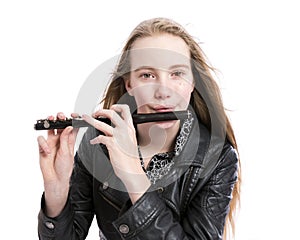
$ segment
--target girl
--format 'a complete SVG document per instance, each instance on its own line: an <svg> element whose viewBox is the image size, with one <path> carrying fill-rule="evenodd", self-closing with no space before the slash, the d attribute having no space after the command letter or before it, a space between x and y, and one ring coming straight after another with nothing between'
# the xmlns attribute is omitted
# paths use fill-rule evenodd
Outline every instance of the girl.
<svg viewBox="0 0 300 240"><path fill-rule="evenodd" d="M143 22L134 29L125 45L111 82L106 91L103 101L103 108L95 112L93 116L83 115L83 119L93 126L87 130L74 157L74 146L77 130L70 127L63 130L48 131L48 138L38 137L40 153L40 164L44 181L44 189L38 229L40 239L85 239L95 214L102 239L221 239L226 235L225 226L234 228L233 213L239 199L240 171L235 138L231 125L225 113L218 86L210 73L210 69L199 46L181 26L169 19L155 18ZM185 119L159 122L153 122L135 125L132 119L132 112L140 114L174 112L188 109L189 113ZM94 119L99 116L109 118L112 125ZM58 113L56 118L65 119L64 113Z"/></svg>

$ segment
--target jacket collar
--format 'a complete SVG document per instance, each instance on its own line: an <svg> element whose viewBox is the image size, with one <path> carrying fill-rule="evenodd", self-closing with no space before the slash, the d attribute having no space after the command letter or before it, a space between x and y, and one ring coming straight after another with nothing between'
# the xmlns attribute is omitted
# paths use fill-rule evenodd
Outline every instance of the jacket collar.
<svg viewBox="0 0 300 240"><path fill-rule="evenodd" d="M158 181L152 188L155 189L157 185L166 186L176 181L181 176L187 172L188 168L195 167L199 168L198 177L201 178L208 176L214 171L218 164L224 145L225 139L219 136L212 136L206 127L202 124L200 120L195 116L194 124L193 125L189 137L180 154L174 157L174 166L170 172L164 177Z"/></svg>

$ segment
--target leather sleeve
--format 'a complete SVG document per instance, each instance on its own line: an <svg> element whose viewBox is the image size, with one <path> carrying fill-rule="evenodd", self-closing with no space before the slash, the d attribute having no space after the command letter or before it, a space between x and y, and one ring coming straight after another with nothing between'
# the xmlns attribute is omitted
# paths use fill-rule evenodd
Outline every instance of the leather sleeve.
<svg viewBox="0 0 300 240"><path fill-rule="evenodd" d="M162 198L160 198L157 192L147 192L126 212L114 222L114 226L121 236L122 239L168 239L172 240L179 239L184 239L211 240L222 239L223 230L226 216L229 211L229 205L233 187L237 179L237 157L235 152L232 148L220 159L219 164L207 181L198 191L191 200L187 208L185 216L180 222L174 218L172 211L166 204Z"/></svg>
<svg viewBox="0 0 300 240"><path fill-rule="evenodd" d="M182 224L188 236L192 239L222 239L225 222L226 217L229 211L229 206L232 196L233 187L237 180L238 160L235 150L231 148L222 158L218 166L205 184L195 196L188 206L186 215L187 215Z"/></svg>
<svg viewBox="0 0 300 240"><path fill-rule="evenodd" d="M38 216L38 231L39 239L43 240L56 239L63 239L74 240L85 239L93 219L94 214L93 210L92 183L92 178L90 174L86 170L79 159L77 154L75 160L74 169L72 175L72 184L70 188L69 197L67 202L63 210L57 217L52 218L45 216L45 205L44 194L42 197L41 208L40 212Z"/></svg>

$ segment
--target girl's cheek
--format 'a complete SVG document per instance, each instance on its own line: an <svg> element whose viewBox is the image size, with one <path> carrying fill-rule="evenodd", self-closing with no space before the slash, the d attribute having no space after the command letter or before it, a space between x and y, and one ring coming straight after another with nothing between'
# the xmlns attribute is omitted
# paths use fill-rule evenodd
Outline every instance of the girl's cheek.
<svg viewBox="0 0 300 240"><path fill-rule="evenodd" d="M177 97L179 102L181 106L185 107L188 106L188 105L190 101L192 89L191 88L187 88L183 90L178 93Z"/></svg>
<svg viewBox="0 0 300 240"><path fill-rule="evenodd" d="M150 91L146 92L146 91L144 92L139 92L139 93L134 95L135 100L138 106L141 106L153 101L153 97L152 99L151 96Z"/></svg>

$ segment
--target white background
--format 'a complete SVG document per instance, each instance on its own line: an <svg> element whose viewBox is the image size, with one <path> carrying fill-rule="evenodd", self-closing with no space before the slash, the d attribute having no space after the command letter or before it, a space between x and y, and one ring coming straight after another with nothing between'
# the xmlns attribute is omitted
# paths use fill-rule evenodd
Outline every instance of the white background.
<svg viewBox="0 0 300 240"><path fill-rule="evenodd" d="M1 171L0 175L1 193L0 201L1 211L1 239L37 239L37 216L40 205L40 197L43 190L42 178L39 168L36 138L39 134L32 129L35 120L63 110L67 115L74 110L74 103L80 88L91 72L103 62L119 53L130 31L142 20L160 16L172 18L186 27L188 31L198 39L213 66L220 70L219 81L227 109L235 130L241 155L243 179L241 210L238 214L236 240L299 239L300 198L299 193L299 119L299 64L300 46L299 27L300 17L297 1L125 1L36 1L12 1L0 2L0 71L1 87L0 91L1 117ZM97 239L98 231L93 225L88 239Z"/></svg>

